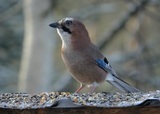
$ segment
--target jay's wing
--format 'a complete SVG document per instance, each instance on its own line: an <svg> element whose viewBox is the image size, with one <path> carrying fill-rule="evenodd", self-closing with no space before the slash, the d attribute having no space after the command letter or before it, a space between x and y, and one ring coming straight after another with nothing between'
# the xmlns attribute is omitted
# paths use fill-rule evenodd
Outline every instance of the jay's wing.
<svg viewBox="0 0 160 114"><path fill-rule="evenodd" d="M105 60L101 59L96 59L95 61L98 66L109 73L110 73L114 76L118 77L118 76L111 66L106 58L103 59Z"/></svg>
<svg viewBox="0 0 160 114"><path fill-rule="evenodd" d="M124 81L120 79L116 73L111 66L106 58L102 59L96 59L95 62L101 69L105 70L108 74L106 77L106 81L107 81L111 84L116 87L123 92L139 92L141 91L136 88L130 85Z"/></svg>

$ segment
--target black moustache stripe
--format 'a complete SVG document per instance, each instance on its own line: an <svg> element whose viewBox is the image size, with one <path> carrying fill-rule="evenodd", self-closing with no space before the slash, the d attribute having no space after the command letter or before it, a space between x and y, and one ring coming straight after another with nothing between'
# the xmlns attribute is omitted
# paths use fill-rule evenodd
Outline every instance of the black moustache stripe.
<svg viewBox="0 0 160 114"><path fill-rule="evenodd" d="M70 35L71 33L71 31L67 28L64 26L62 26L62 30L69 33Z"/></svg>

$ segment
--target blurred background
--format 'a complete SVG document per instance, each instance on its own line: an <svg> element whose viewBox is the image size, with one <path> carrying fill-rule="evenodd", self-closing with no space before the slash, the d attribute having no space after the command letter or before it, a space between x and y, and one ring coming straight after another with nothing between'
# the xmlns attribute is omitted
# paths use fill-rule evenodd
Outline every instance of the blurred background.
<svg viewBox="0 0 160 114"><path fill-rule="evenodd" d="M89 32L92 41L99 47L101 51L108 59L110 63L120 77L124 80L143 91L147 91L160 89L160 0L82 0L11 0L0 0L0 92L18 92L37 93L47 91L66 91L73 92L77 89L79 85L70 75L66 69L60 55L61 41L55 30L48 26L50 23L58 21L65 17L75 17L81 20L85 25ZM108 92L112 92L119 91L108 83L104 83L97 88L97 92L107 91ZM89 88L85 88L82 92L88 92Z"/></svg>

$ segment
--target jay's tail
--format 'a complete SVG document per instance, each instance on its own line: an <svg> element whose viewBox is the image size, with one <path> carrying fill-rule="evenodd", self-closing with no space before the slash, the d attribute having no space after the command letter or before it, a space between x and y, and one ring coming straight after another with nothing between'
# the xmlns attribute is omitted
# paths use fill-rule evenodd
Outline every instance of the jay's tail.
<svg viewBox="0 0 160 114"><path fill-rule="evenodd" d="M96 59L95 62L97 65L108 73L106 77L106 81L107 81L111 84L116 87L123 92L139 92L141 91L127 83L119 78L118 76L111 66L106 58L103 59L105 60L101 59Z"/></svg>
<svg viewBox="0 0 160 114"><path fill-rule="evenodd" d="M140 92L140 90L138 90L138 89L134 87L122 80L118 77L111 75L113 74L108 73L107 78L106 76L106 81L110 83L110 84L114 86L123 92Z"/></svg>

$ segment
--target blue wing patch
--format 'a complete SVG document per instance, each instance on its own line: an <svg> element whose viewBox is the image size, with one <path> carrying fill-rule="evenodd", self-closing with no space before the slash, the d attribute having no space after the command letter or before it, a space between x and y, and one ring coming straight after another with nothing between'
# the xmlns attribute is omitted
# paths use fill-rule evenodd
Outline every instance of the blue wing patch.
<svg viewBox="0 0 160 114"><path fill-rule="evenodd" d="M118 77L114 70L113 70L111 66L108 62L106 58L104 60L102 59L96 59L95 62L98 66L107 72L111 73L113 76L117 76ZM106 63L106 61L107 61L107 62Z"/></svg>
<svg viewBox="0 0 160 114"><path fill-rule="evenodd" d="M106 63L105 64L104 60L100 59L96 59L95 61L98 66L104 69L105 69Z"/></svg>

